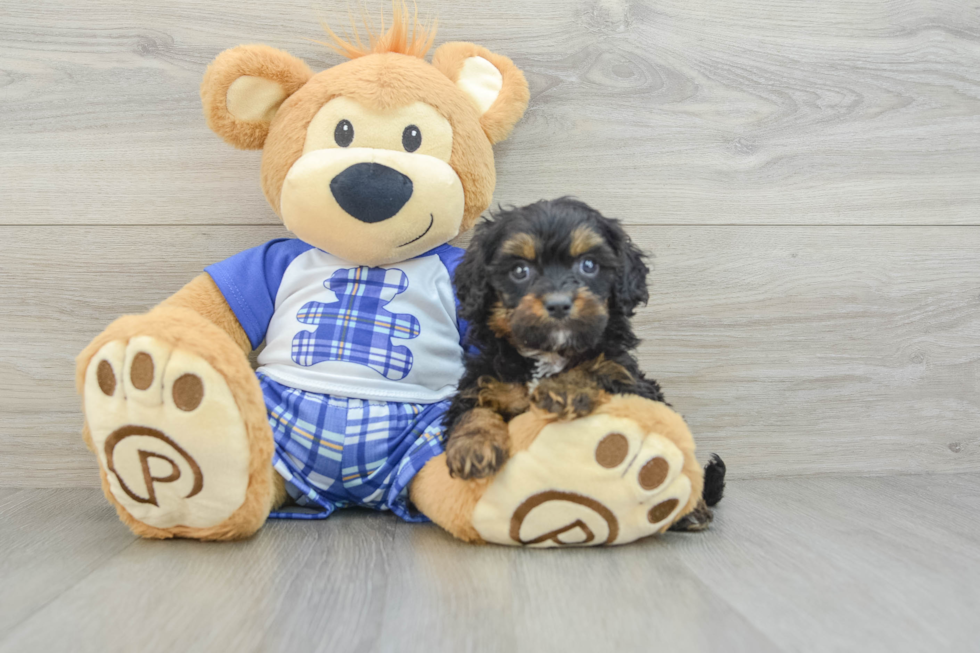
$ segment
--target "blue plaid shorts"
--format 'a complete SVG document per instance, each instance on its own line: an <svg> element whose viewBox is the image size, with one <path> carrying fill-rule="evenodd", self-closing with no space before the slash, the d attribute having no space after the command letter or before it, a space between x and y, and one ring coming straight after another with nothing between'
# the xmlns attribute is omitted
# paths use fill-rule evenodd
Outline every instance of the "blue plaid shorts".
<svg viewBox="0 0 980 653"><path fill-rule="evenodd" d="M411 481L429 460L444 451L442 419L449 406L449 400L433 404L400 403L336 397L290 388L258 373L275 442L273 463L276 470L287 481L287 490L300 509L273 511L269 518L325 519L337 508L359 506L391 511L406 521L417 522L429 521L409 503L408 488Z"/></svg>

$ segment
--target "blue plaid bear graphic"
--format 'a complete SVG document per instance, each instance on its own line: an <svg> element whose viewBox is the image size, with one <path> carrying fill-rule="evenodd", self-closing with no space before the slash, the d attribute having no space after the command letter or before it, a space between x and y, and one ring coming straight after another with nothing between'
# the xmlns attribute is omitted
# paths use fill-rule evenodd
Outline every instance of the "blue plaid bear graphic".
<svg viewBox="0 0 980 653"><path fill-rule="evenodd" d="M397 269L359 267L338 270L323 284L336 295L337 300L329 303L310 302L301 307L297 315L298 322L317 326L315 331L299 331L292 341L292 359L300 366L311 366L324 361L342 361L368 366L390 380L401 380L409 374L413 363L413 355L407 346L392 344L392 338L409 339L418 337L420 330L418 319L409 314L390 312L384 307L397 295L405 291L409 285L407 274Z"/></svg>

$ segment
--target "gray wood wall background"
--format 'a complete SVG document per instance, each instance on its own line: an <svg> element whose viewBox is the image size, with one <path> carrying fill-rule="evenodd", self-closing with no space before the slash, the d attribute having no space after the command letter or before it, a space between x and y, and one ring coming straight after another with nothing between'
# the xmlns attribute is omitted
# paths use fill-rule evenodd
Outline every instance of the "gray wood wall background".
<svg viewBox="0 0 980 653"><path fill-rule="evenodd" d="M529 111L509 141L498 147L497 201L515 204L572 193L627 223L635 239L655 256L651 303L638 317L643 363L690 422L702 450L724 453L733 479L808 474L959 472L980 470L980 16L980 4L963 0L650 0L559 0L472 2L425 0L420 9L439 18L439 41L472 40L509 56L526 72L533 93ZM194 0L0 0L0 487L96 487L95 461L81 444L79 402L73 390L73 356L119 314L144 311L179 288L207 264L285 233L259 191L259 153L233 151L207 130L200 110L197 88L206 65L221 49L261 41L303 56L316 70L339 62L339 57L311 40L323 38L319 18L340 26L347 18L345 2Z"/></svg>

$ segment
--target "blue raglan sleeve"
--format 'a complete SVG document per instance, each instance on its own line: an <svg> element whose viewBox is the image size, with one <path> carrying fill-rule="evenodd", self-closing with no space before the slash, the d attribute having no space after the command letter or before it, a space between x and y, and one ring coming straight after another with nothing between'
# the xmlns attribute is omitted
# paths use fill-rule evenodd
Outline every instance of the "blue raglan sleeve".
<svg viewBox="0 0 980 653"><path fill-rule="evenodd" d="M209 266L204 269L215 282L248 336L253 349L257 348L264 339L274 311L277 293L286 270L296 257L313 247L296 239L276 239L262 245L241 252L221 262Z"/></svg>
<svg viewBox="0 0 980 653"><path fill-rule="evenodd" d="M462 248L455 247L445 244L435 250L448 271L450 278L454 280L456 268L461 261L465 252ZM454 294L457 312L457 325L460 336L460 343L466 353L471 355L478 353L477 349L466 342L466 336L468 328L468 322L459 316L459 301L458 294L455 293L455 282L454 285Z"/></svg>

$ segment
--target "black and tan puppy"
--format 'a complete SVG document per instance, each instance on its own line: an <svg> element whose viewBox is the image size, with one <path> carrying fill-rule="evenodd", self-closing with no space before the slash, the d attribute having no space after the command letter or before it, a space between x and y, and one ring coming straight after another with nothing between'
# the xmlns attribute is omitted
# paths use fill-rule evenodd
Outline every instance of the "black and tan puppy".
<svg viewBox="0 0 980 653"><path fill-rule="evenodd" d="M446 418L449 435L446 448L450 474L465 479L493 476L508 459L509 443L507 422L533 405L566 419L587 415L610 394L635 394L656 401L665 401L658 384L643 374L633 353L639 342L629 323L637 305L648 302L647 269L642 254L616 220L608 219L581 201L563 198L503 211L476 227L475 235L455 275L461 317L469 322L468 343L474 351L467 359L466 371ZM709 506L721 499L725 468L720 458L714 457L705 469L704 503L673 527L682 531L705 528L712 518Z"/></svg>

